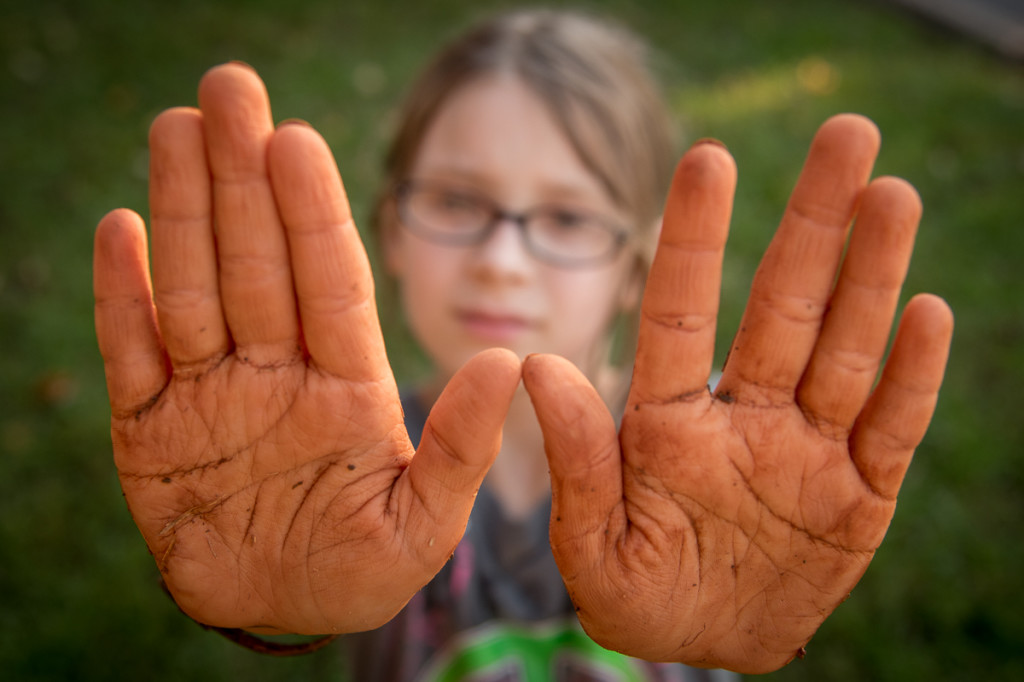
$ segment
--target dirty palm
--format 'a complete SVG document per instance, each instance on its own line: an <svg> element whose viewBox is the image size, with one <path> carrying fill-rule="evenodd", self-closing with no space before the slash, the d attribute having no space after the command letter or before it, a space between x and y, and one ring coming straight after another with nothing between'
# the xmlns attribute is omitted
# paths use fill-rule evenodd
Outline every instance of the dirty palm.
<svg viewBox="0 0 1024 682"><path fill-rule="evenodd" d="M260 632L347 633L381 627L443 567L461 538L478 489L500 448L505 415L520 385L527 390L542 429L551 482L550 546L583 628L600 645L640 658L757 673L778 668L797 655L866 569L891 519L902 477L932 415L948 350L953 318L944 302L930 294L913 297L902 313L892 351L877 383L921 209L915 191L899 178L869 178L880 138L872 123L853 114L834 117L820 127L778 229L755 278L746 310L716 391L709 391L721 268L736 176L733 160L720 144L696 144L680 160L668 196L657 252L644 290L636 358L620 427L588 377L563 357L493 348L478 353L452 376L432 408L417 449L409 441L374 302L374 284L333 157L323 139L307 124L273 125L265 87L252 69L233 63L211 70L200 84L199 107L167 110L151 127L151 233L137 214L121 208L105 216L97 228L95 254L96 326L110 394L115 462L131 512L177 604L199 622Z"/></svg>

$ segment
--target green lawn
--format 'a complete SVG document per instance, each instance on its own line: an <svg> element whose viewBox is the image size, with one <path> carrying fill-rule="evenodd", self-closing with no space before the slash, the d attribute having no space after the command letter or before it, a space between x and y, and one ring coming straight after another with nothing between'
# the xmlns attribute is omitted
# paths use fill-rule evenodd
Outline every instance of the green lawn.
<svg viewBox="0 0 1024 682"><path fill-rule="evenodd" d="M157 574L121 499L110 453L105 390L92 330L90 255L93 225L106 210L122 204L146 211L146 129L154 114L166 106L194 103L195 84L206 67L231 58L257 66L269 85L277 118L302 117L322 130L336 152L358 218L365 215L374 188L392 107L417 66L443 38L493 2L384 2L301 0L289 2L41 2L0 9L0 498L0 668L5 679L326 679L336 677L336 654L326 651L302 660L263 659L206 633L181 616L157 586ZM946 296L958 316L955 347L936 418L908 477L890 535L864 580L808 647L808 656L769 678L781 680L943 680L1024 678L1024 522L1024 429L1019 397L1024 376L1024 71L957 36L879 2L842 0L680 2L579 2L619 17L652 39L684 140L713 135L727 142L740 167L740 183L724 292L723 341L732 335L758 255L768 240L815 127L830 114L853 109L873 117L885 136L877 172L907 176L923 195L926 212L907 288ZM418 366L400 330L389 329L393 359L404 377Z"/></svg>

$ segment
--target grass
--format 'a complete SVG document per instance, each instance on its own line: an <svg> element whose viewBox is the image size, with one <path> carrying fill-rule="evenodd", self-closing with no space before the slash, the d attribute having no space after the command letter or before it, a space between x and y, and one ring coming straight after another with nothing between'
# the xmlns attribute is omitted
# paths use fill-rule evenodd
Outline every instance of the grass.
<svg viewBox="0 0 1024 682"><path fill-rule="evenodd" d="M122 204L146 211L146 127L160 108L194 101L195 83L207 66L238 58L257 66L268 83L277 118L303 117L322 130L336 152L358 218L367 215L392 107L417 66L446 35L495 3L455 1L420 3L268 2L43 2L0 8L0 369L0 666L7 679L318 679L336 676L336 654L327 651L299 661L268 660L236 648L188 622L159 591L155 569L122 503L110 454L105 389L91 322L90 256L93 225L106 210ZM1024 529L1024 434L1017 408L1024 377L1024 279L1023 275L1024 79L1021 69L950 33L880 3L849 0L696 3L596 1L579 4L620 17L657 46L667 94L687 139L711 135L726 141L740 165L740 183L723 296L722 339L727 340L736 325L753 269L777 219L815 127L830 114L853 109L877 121L885 137L877 172L905 176L918 187L927 208L906 292L933 291L947 298L958 316L954 351L936 418L908 476L890 535L863 581L813 640L806 658L768 677L777 680L1013 679L1023 677ZM389 330L392 354L403 376L418 364L399 329Z"/></svg>

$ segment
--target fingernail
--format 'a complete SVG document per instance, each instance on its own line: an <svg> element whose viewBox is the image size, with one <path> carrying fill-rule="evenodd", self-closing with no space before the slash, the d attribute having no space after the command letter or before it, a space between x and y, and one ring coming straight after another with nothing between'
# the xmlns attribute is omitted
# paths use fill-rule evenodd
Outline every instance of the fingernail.
<svg viewBox="0 0 1024 682"><path fill-rule="evenodd" d="M248 63L241 60L232 60L228 62L230 64L243 67L255 72L257 70L253 66Z"/></svg>
<svg viewBox="0 0 1024 682"><path fill-rule="evenodd" d="M297 118L290 118L282 121L278 124L278 128L288 125L298 125L310 128L314 127L305 120Z"/></svg>
<svg viewBox="0 0 1024 682"><path fill-rule="evenodd" d="M717 146L728 151L728 147L721 141L715 138L709 137L704 137L697 140L691 145L691 149L696 147L702 145L708 144Z"/></svg>

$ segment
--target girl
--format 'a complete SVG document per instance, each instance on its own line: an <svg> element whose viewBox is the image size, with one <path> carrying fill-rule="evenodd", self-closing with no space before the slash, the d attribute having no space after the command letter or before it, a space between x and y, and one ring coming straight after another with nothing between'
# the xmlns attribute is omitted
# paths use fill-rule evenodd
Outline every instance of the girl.
<svg viewBox="0 0 1024 682"><path fill-rule="evenodd" d="M891 517L900 480L933 409L950 337L951 316L940 300L922 296L909 303L885 373L873 391L920 210L912 187L891 177L867 182L879 140L872 124L841 115L823 125L761 271L720 385L709 391L718 283L735 170L725 149L710 143L690 149L677 168L643 302L637 354L627 395L609 364L615 318L635 311L667 179L669 135L634 41L617 29L574 15L539 12L501 16L458 40L428 69L410 95L377 214L387 267L397 279L411 328L436 365L433 381L400 397L384 353L369 271L330 153L316 133L300 123L273 128L265 90L252 70L235 64L212 70L200 85L200 108L165 111L151 128L152 284L141 218L123 209L103 218L96 237L97 332L106 366L116 464L130 508L177 603L199 621L260 632L369 633L348 639L359 678L422 679L670 679L697 671L638 663L596 648L575 629L574 617L598 643L640 658L755 671L772 670L794 657L864 571ZM848 224L859 210L858 224L837 280Z"/></svg>
<svg viewBox="0 0 1024 682"><path fill-rule="evenodd" d="M406 425L415 444L430 408L456 372L478 353L497 344L524 358L530 353L554 353L572 361L600 391L612 411L621 412L628 375L610 365L613 327L619 317L635 318L675 157L669 119L645 66L643 45L624 31L581 15L543 11L525 11L499 16L478 26L447 47L427 69L409 95L386 169L385 188L375 216L388 270L396 278L405 319L434 364L433 378L403 398ZM517 390L505 419L501 449L482 486L466 534L447 566L385 629L347 639L358 680L445 679L456 673L473 678L488 670L487 679L710 679L707 671L632 662L597 647L581 633L548 545L550 489L542 435L527 393ZM629 358L634 350L627 341L622 354Z"/></svg>

